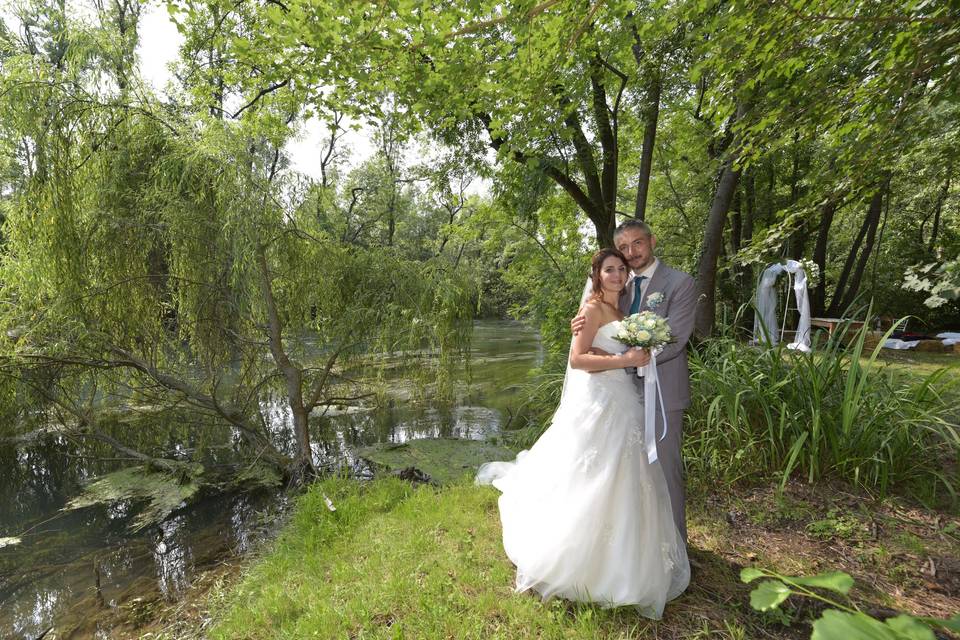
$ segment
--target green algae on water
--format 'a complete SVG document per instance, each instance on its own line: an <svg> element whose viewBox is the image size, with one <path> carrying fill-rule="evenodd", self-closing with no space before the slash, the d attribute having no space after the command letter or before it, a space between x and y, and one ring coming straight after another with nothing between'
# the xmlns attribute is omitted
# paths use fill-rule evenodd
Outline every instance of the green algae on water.
<svg viewBox="0 0 960 640"><path fill-rule="evenodd" d="M145 504L130 524L131 531L137 531L153 523L162 521L171 513L182 506L201 488L192 475L178 473L180 477L135 466L119 470L99 477L88 484L81 494L70 500L63 509L68 510L78 509L100 504L108 505L123 501L145 501Z"/></svg>

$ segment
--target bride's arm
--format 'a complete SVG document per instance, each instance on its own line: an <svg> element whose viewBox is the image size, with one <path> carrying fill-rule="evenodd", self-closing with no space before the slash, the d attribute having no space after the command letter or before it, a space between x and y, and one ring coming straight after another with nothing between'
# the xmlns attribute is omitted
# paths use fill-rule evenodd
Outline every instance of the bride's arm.
<svg viewBox="0 0 960 640"><path fill-rule="evenodd" d="M593 304L587 304L584 310L586 321L579 333L574 337L571 349L569 361L572 368L592 372L623 368L644 366L649 358L645 351L630 349L621 354L614 354L602 355L591 353L591 346L594 338L600 326L602 315L601 311Z"/></svg>

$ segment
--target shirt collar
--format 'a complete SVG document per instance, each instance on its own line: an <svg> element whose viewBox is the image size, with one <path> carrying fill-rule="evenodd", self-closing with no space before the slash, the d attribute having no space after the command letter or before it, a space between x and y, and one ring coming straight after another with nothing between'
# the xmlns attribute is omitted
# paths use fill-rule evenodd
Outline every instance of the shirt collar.
<svg viewBox="0 0 960 640"><path fill-rule="evenodd" d="M637 274L632 274L632 279L638 276L643 276L649 280L653 275L656 269L659 264L659 259L655 257L653 262L644 269L641 273Z"/></svg>

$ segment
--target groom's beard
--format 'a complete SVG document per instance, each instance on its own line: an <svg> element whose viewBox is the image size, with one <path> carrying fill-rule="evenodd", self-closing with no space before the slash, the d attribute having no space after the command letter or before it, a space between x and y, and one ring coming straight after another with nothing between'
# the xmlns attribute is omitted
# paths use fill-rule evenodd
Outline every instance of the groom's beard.
<svg viewBox="0 0 960 640"><path fill-rule="evenodd" d="M645 271L649 266L653 264L655 258L651 257L652 258L641 266L635 267L631 266L631 270L634 275L637 276L641 275L643 271Z"/></svg>

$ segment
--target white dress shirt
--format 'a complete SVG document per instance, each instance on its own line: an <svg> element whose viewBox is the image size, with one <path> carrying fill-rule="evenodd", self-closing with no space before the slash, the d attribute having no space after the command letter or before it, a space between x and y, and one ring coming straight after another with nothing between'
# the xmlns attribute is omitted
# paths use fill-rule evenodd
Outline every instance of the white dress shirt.
<svg viewBox="0 0 960 640"><path fill-rule="evenodd" d="M626 285L628 290L632 293L634 279L639 276L644 276L645 280L641 284L641 298L645 295L651 279L659 263L658 258L654 258L654 261L638 274L631 272L631 275Z"/></svg>

